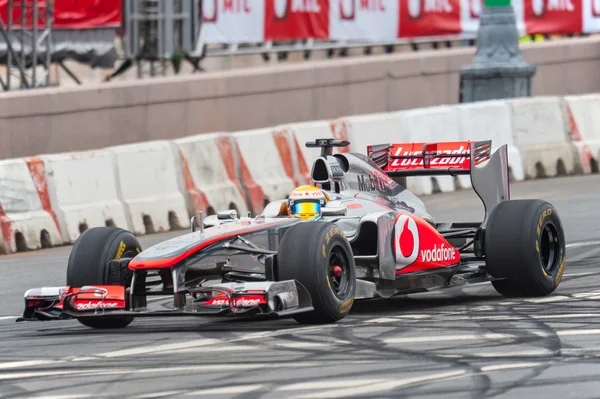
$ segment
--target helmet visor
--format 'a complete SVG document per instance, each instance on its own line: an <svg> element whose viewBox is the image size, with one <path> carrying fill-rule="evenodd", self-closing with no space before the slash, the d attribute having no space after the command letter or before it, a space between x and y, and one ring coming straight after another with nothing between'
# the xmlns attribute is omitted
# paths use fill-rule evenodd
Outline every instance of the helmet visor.
<svg viewBox="0 0 600 399"><path fill-rule="evenodd" d="M293 215L300 215L305 214L312 215L316 215L320 214L321 206L320 202L296 202L291 206L290 213Z"/></svg>

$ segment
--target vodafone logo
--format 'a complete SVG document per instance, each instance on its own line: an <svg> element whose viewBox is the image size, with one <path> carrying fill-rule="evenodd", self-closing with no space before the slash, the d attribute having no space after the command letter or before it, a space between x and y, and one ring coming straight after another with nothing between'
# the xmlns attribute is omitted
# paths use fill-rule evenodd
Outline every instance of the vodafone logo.
<svg viewBox="0 0 600 399"><path fill-rule="evenodd" d="M546 11L567 11L571 12L575 11L575 7L571 0L531 0L531 5L533 13L536 17L542 17Z"/></svg>
<svg viewBox="0 0 600 399"><path fill-rule="evenodd" d="M419 244L420 246L419 235L417 225L414 219L408 215L401 215L396 222L395 227L395 250L396 264L402 266L408 266L416 261L419 253Z"/></svg>
<svg viewBox="0 0 600 399"><path fill-rule="evenodd" d="M261 304L263 301L260 299L246 299L242 298L235 301L235 306L238 307L242 307L255 306Z"/></svg>
<svg viewBox="0 0 600 399"><path fill-rule="evenodd" d="M434 262L441 262L452 261L456 260L456 253L454 248L449 247L445 247L442 243L439 249L435 244L433 248L434 249L424 250L421 251L421 262L425 263Z"/></svg>
<svg viewBox="0 0 600 399"><path fill-rule="evenodd" d="M76 305L76 309L79 310L88 310L114 308L116 308L120 305L116 302L94 302L90 301L86 303L77 303Z"/></svg>
<svg viewBox="0 0 600 399"><path fill-rule="evenodd" d="M453 10L453 8L449 2L449 0L408 0L408 10L410 18L415 19L421 18L423 13L451 13Z"/></svg>

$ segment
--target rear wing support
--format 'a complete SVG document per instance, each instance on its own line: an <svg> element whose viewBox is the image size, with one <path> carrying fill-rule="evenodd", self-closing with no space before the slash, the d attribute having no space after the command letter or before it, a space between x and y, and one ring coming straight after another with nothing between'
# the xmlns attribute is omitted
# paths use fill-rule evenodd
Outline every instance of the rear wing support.
<svg viewBox="0 0 600 399"><path fill-rule="evenodd" d="M485 228L489 216L494 208L502 201L510 200L508 157L507 145L500 146L492 155L491 148L491 140L474 142L452 142L389 144L368 146L368 156L374 162L390 177L438 176L443 175L455 176L460 175L469 175L473 189L481 200L485 209L485 217L480 227Z"/></svg>

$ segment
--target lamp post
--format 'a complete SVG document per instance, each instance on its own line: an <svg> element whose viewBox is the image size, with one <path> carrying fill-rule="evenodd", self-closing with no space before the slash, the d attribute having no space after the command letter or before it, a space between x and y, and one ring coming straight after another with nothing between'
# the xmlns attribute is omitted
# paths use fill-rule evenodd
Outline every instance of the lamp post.
<svg viewBox="0 0 600 399"><path fill-rule="evenodd" d="M536 67L528 64L522 60L519 47L519 34L517 28L515 14L509 0L486 0L480 19L480 23L477 35L477 51L471 64L462 68L460 72L461 86L461 102L472 102L506 98L525 97L531 96L531 81L536 71Z"/></svg>

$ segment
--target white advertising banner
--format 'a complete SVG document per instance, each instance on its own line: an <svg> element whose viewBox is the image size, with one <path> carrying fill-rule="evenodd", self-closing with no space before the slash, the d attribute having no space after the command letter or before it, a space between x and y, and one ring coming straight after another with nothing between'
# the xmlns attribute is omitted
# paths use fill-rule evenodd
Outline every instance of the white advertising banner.
<svg viewBox="0 0 600 399"><path fill-rule="evenodd" d="M330 9L330 36L331 40L344 40L351 41L366 40L371 41L394 40L398 37L399 0L331 0Z"/></svg>
<svg viewBox="0 0 600 399"><path fill-rule="evenodd" d="M264 42L265 0L202 0L202 14L204 37L205 43L241 43Z"/></svg>

